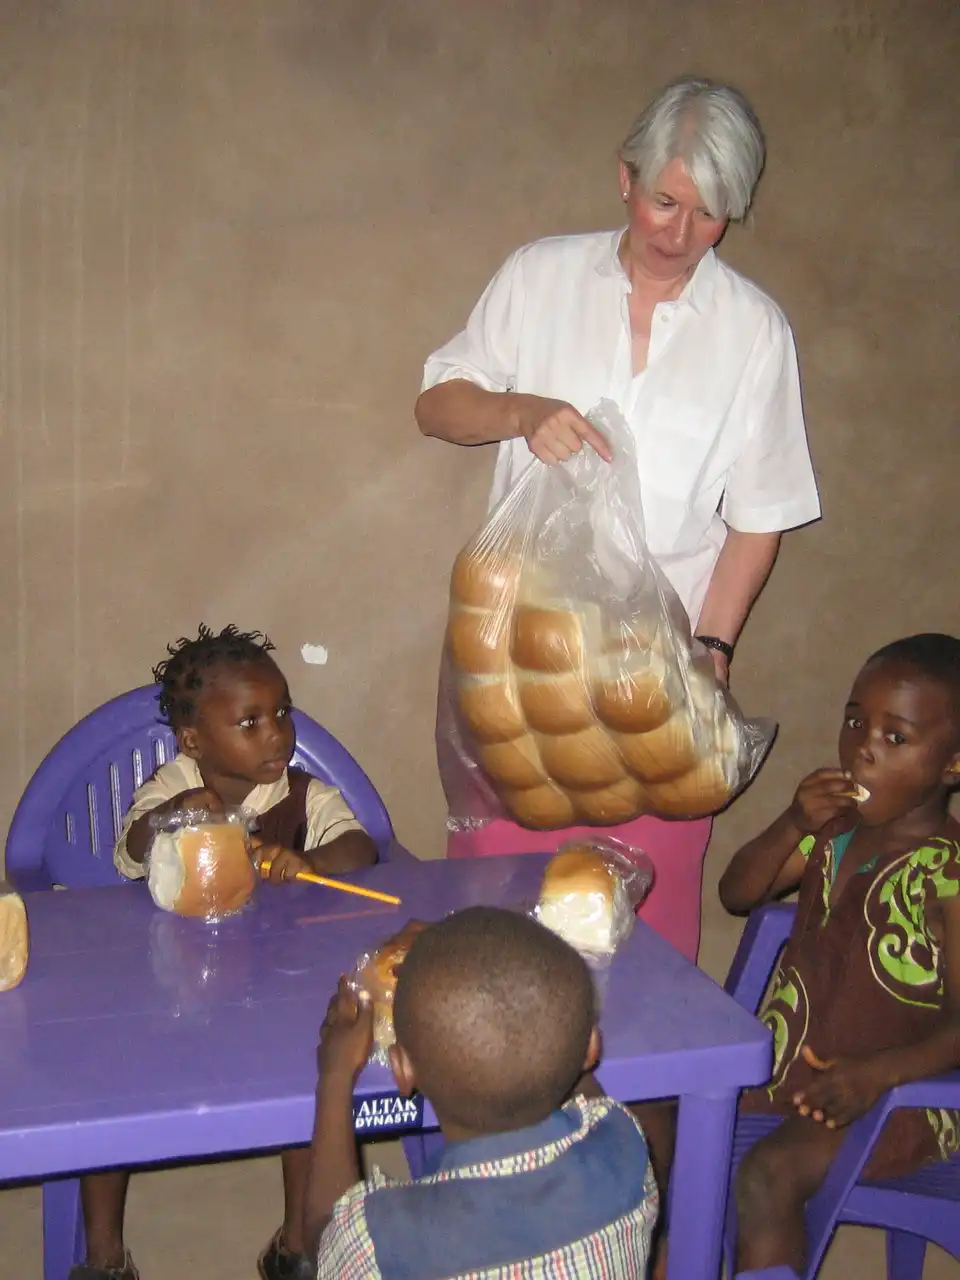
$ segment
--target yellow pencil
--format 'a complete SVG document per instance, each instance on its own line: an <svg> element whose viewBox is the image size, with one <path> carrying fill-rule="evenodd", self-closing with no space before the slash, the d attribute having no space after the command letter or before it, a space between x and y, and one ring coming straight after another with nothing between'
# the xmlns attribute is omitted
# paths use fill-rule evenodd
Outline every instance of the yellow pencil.
<svg viewBox="0 0 960 1280"><path fill-rule="evenodd" d="M294 878L300 881L316 884L359 896L387 903L393 905L401 905L401 899L396 896L365 888L307 872L298 872ZM261 874L267 876L272 864L270 860L266 859L259 864Z"/></svg>

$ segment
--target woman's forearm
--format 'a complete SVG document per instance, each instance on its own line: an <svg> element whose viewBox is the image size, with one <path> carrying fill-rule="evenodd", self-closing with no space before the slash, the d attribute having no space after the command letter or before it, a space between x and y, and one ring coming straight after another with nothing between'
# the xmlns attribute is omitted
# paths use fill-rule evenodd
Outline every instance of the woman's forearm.
<svg viewBox="0 0 960 1280"><path fill-rule="evenodd" d="M463 445L479 445L516 437L521 433L516 407L516 397L512 393L490 392L465 379L454 379L437 385L421 393L415 405L415 419L424 435Z"/></svg>
<svg viewBox="0 0 960 1280"><path fill-rule="evenodd" d="M736 642L753 605L763 588L777 559L781 533L747 533L730 529L713 573L696 628L699 634L714 636L732 645Z"/></svg>

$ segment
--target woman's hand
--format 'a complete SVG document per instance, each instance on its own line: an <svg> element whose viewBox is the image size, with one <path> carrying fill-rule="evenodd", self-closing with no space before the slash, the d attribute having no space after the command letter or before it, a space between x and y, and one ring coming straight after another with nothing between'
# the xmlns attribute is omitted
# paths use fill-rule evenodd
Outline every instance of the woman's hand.
<svg viewBox="0 0 960 1280"><path fill-rule="evenodd" d="M715 674L718 681L724 688L729 687L730 671L730 665L727 656L715 649L711 649L710 654L714 667Z"/></svg>
<svg viewBox="0 0 960 1280"><path fill-rule="evenodd" d="M822 1074L806 1088L794 1094L792 1100L800 1115L809 1117L829 1128L842 1128L867 1112L892 1084L881 1055L847 1057L828 1062L821 1061L807 1044L800 1050L804 1061Z"/></svg>
<svg viewBox="0 0 960 1280"><path fill-rule="evenodd" d="M581 451L584 443L590 445L604 461L609 462L613 456L606 438L571 405L563 401L529 394L515 394L514 401L519 435L526 439L529 449L538 459L548 464L563 463Z"/></svg>
<svg viewBox="0 0 960 1280"><path fill-rule="evenodd" d="M853 781L851 775L837 768L828 768L815 771L801 782L788 813L801 835L815 835L830 822L845 812L853 812L856 808L853 798Z"/></svg>

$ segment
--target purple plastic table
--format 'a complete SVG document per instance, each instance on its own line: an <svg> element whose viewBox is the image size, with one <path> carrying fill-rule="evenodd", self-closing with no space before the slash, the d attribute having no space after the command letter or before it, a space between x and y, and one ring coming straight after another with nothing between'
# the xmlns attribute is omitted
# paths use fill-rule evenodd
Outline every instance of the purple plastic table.
<svg viewBox="0 0 960 1280"><path fill-rule="evenodd" d="M400 894L405 905L395 908L311 886L264 886L253 909L215 930L155 910L142 885L28 894L32 960L22 986L0 997L0 1181L35 1180L101 1167L204 1157L302 1143L308 1139L312 1122L317 1032L326 1002L340 973L349 970L356 957L412 915L429 920L471 903L518 905L532 899L546 858L530 856L383 865L358 874L357 881ZM682 1095L671 1209L670 1275L678 1280L717 1280L736 1092L768 1078L770 1061L769 1034L719 988L641 923L602 979L604 1058L599 1077L609 1094L624 1101ZM368 1069L357 1084L358 1100L382 1096L392 1083L383 1069ZM379 1134L401 1127L390 1122L377 1126ZM427 1107L426 1127L436 1123Z"/></svg>

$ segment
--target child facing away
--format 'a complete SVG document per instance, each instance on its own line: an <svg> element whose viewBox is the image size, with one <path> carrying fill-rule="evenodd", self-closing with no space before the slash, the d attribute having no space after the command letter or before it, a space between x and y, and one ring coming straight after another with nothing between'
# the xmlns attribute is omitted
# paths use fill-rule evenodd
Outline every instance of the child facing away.
<svg viewBox="0 0 960 1280"><path fill-rule="evenodd" d="M143 877L152 836L151 815L184 807L244 806L259 815L260 856L271 859L270 880L283 883L301 870L340 874L377 861L377 849L335 787L327 786L291 764L295 741L288 684L271 656L272 644L260 632L244 633L229 625L217 635L201 625L197 638L168 647L168 656L152 673L160 685L159 711L176 733L179 752L136 791L113 856L119 872L130 878ZM86 1263L73 1269L70 1280L138 1280L138 1273L123 1241L123 1219L129 1172L120 1170L88 1175L80 1180L87 1245ZM316 1276L303 1245L303 1208L309 1150L300 1148L282 1152L285 1212L283 1224L265 1248L258 1263L261 1280L307 1280Z"/></svg>
<svg viewBox="0 0 960 1280"><path fill-rule="evenodd" d="M454 914L418 934L400 971L394 1002L396 1043L390 1051L394 1079L404 1097L416 1089L432 1104L447 1143L431 1172L415 1181L393 1182L375 1169L367 1182L360 1179L351 1107L354 1084L372 1045L372 1010L367 999L357 1000L343 981L330 1003L321 1034L316 1112L305 1218L307 1239L319 1250L317 1280L372 1280L403 1275L429 1280L468 1275L474 1280L505 1280L522 1274L557 1280L631 1280L645 1277L650 1235L657 1213L657 1193L641 1128L625 1108L605 1097L570 1097L582 1073L595 1065L599 1047L592 979L580 955L528 916L495 908L473 907Z"/></svg>
<svg viewBox="0 0 960 1280"><path fill-rule="evenodd" d="M774 1032L775 1070L767 1088L744 1094L743 1109L784 1116L783 1122L748 1153L737 1175L738 1272L785 1264L802 1274L805 1264L804 1204L818 1190L845 1136L843 1130L893 1086L960 1066L960 826L949 814L949 796L960 781L960 639L926 633L897 641L875 653L856 676L839 737L839 768L821 768L802 781L789 808L765 831L735 854L720 883L721 901L729 911L742 914L800 888L796 921L761 1015ZM930 1160L950 1158L960 1147L960 1113L913 1108L896 1110L887 1122L864 1172L869 1179L901 1175Z"/></svg>

